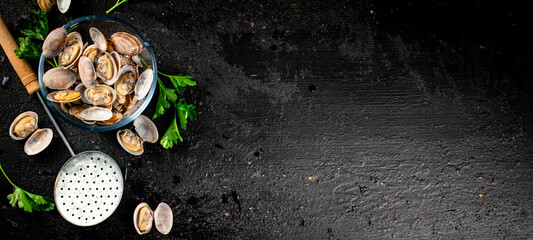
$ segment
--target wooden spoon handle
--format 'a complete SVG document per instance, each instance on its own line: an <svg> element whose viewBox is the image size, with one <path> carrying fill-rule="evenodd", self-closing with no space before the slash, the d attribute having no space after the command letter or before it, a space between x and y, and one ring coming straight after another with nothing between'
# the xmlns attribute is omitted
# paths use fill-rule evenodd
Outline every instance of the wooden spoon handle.
<svg viewBox="0 0 533 240"><path fill-rule="evenodd" d="M0 43L11 64L25 87L29 95L31 95L40 89L39 83L36 75L27 60L21 59L15 55L14 50L20 47L18 45L12 36L3 19L0 15Z"/></svg>

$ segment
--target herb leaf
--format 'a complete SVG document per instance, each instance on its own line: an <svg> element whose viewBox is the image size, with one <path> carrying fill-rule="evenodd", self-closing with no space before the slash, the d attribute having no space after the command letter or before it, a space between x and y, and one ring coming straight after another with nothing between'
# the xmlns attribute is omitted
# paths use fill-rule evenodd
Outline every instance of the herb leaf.
<svg viewBox="0 0 533 240"><path fill-rule="evenodd" d="M165 87L160 78L158 76L159 94L156 106L156 111L153 117L152 116L152 120L154 120L161 115L163 115L167 109L171 106L170 102L174 102L176 101L178 96L176 94L174 89L169 88Z"/></svg>
<svg viewBox="0 0 533 240"><path fill-rule="evenodd" d="M47 36L49 30L47 17L46 12L43 11L39 9L32 9L31 12L32 13L26 23L23 27L25 29L21 30L21 34L22 33L28 37L44 41L46 36Z"/></svg>
<svg viewBox="0 0 533 240"><path fill-rule="evenodd" d="M172 148L174 144L177 144L177 140L183 141L183 139L180 134L179 131L176 118L177 120L176 114L174 114L174 117L172 122L162 138L161 137L160 143L162 147L166 149L171 148Z"/></svg>
<svg viewBox="0 0 533 240"><path fill-rule="evenodd" d="M179 93L181 93L184 87L189 86L194 86L198 84L194 81L190 79L192 79L192 76L186 76L181 74L177 75L167 75L163 73L160 72L158 73L169 78L174 87L178 92Z"/></svg>
<svg viewBox="0 0 533 240"><path fill-rule="evenodd" d="M194 112L195 106L192 104L187 104L183 98L176 104L175 102L175 107L177 110L182 130L186 130L187 119L189 119L192 121L196 120L196 115L195 110Z"/></svg>
<svg viewBox="0 0 533 240"><path fill-rule="evenodd" d="M39 59L41 55L42 48L40 44L37 44L31 41L32 40L28 37L24 38L18 38L17 41L19 45L20 48L14 50L15 54L20 58L31 59Z"/></svg>
<svg viewBox="0 0 533 240"><path fill-rule="evenodd" d="M14 188L14 192L8 195L7 198L12 206L22 208L24 211L32 213L34 211L49 211L54 209L55 205L53 200L42 196L30 193L24 190L13 184L6 174L0 164L0 169L8 181Z"/></svg>

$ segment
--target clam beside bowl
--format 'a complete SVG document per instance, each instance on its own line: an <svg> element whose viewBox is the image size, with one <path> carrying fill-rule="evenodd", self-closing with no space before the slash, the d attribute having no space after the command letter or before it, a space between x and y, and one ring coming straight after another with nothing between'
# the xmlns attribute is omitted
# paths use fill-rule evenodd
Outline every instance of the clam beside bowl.
<svg viewBox="0 0 533 240"><path fill-rule="evenodd" d="M153 96L157 86L157 69L155 56L145 36L138 30L128 23L119 19L102 15L91 15L76 19L50 32L43 44L43 54L40 59L38 75L41 92L45 98L48 106L54 114L73 126L86 130L95 131L111 131L129 124L145 110ZM52 57L57 57L59 66L55 68L47 61L53 62ZM144 61L142 66L137 65L140 58Z"/></svg>

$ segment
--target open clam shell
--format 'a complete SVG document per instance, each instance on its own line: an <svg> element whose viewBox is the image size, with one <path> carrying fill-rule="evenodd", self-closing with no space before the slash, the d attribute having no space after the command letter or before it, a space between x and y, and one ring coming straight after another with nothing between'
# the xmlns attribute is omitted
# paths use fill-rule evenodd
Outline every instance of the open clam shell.
<svg viewBox="0 0 533 240"><path fill-rule="evenodd" d="M135 95L138 100L142 100L147 94L149 91L153 81L153 70L151 69L146 69L139 77L137 83L135 87Z"/></svg>
<svg viewBox="0 0 533 240"><path fill-rule="evenodd" d="M113 34L112 34L110 38L110 40L113 46L114 50L121 54L132 56L137 55L142 52L143 48L143 45L141 41L135 36L129 33L123 32L117 32Z"/></svg>
<svg viewBox="0 0 533 240"><path fill-rule="evenodd" d="M161 233L166 235L171 231L173 224L173 214L171 209L168 204L163 202L159 204L155 211L152 211L148 204L142 201L136 208L134 212L133 217L134 226L138 234L142 235L150 232L153 226L153 222L155 222L155 226L157 230Z"/></svg>
<svg viewBox="0 0 533 240"><path fill-rule="evenodd" d="M48 12L52 9L56 1L54 0L37 0L37 2L39 6L43 11Z"/></svg>
<svg viewBox="0 0 533 240"><path fill-rule="evenodd" d="M142 235L150 232L153 222L153 211L152 211L147 203L144 202L139 204L136 208L134 212L133 218L134 226L138 234Z"/></svg>
<svg viewBox="0 0 533 240"><path fill-rule="evenodd" d="M87 89L85 85L83 84L78 84L75 88L74 90L81 93L81 97L80 100L84 103L88 104L92 104L92 102L86 97L85 93Z"/></svg>
<svg viewBox="0 0 533 240"><path fill-rule="evenodd" d="M114 86L117 93L123 96L125 96L129 94L134 91L137 79L136 72L133 66L129 65L124 65L121 69L119 73L119 76Z"/></svg>
<svg viewBox="0 0 533 240"><path fill-rule="evenodd" d="M92 104L96 106L109 106L115 101L116 97L116 93L114 89L106 85L98 85L92 89L86 89L84 94L88 101Z"/></svg>
<svg viewBox="0 0 533 240"><path fill-rule="evenodd" d="M52 102L63 103L75 102L81 98L81 93L74 91L76 90L68 89L64 89L66 90L57 91L49 93L46 97L47 99L48 100Z"/></svg>
<svg viewBox="0 0 533 240"><path fill-rule="evenodd" d="M60 27L55 29L48 34L43 44L42 49L42 54L47 58L52 58L57 56L65 46L67 42L67 30L64 28ZM42 0L42 2L51 2L47 0L46 0Z"/></svg>
<svg viewBox="0 0 533 240"><path fill-rule="evenodd" d="M96 28L95 27L91 27L89 30L89 33L92 40L96 48L100 50L101 51L105 51L107 47L107 40L106 40L104 35Z"/></svg>
<svg viewBox="0 0 533 240"><path fill-rule="evenodd" d="M129 153L133 155L141 155L144 151L143 143L145 142L155 143L158 139L158 132L156 126L147 116L141 115L135 119L133 123L136 133L128 129L117 131L117 139L120 145Z"/></svg>
<svg viewBox="0 0 533 240"><path fill-rule="evenodd" d="M140 155L144 152L143 141L141 137L132 131L128 129L124 129L117 132L117 139L122 148L129 153L136 156Z"/></svg>
<svg viewBox="0 0 533 240"><path fill-rule="evenodd" d="M113 117L113 114L111 110L107 108L99 107L89 107L89 108L82 110L80 113L81 118L87 121L105 121Z"/></svg>
<svg viewBox="0 0 533 240"><path fill-rule="evenodd" d="M73 66L75 66L80 56L82 55L84 46L81 35L77 32L72 32L67 35L67 44L59 54L60 65L65 68L70 68Z"/></svg>
<svg viewBox="0 0 533 240"><path fill-rule="evenodd" d="M10 126L9 130L9 134L12 139L17 140L22 140L31 135L38 127L38 116L35 112L31 111L26 111L28 112L24 112L17 116Z"/></svg>
<svg viewBox="0 0 533 240"><path fill-rule="evenodd" d="M71 0L57 0L57 2L58 8L61 13L66 13L68 10L71 3Z"/></svg>
<svg viewBox="0 0 533 240"><path fill-rule="evenodd" d="M153 122L147 117L143 115L139 115L134 121L133 124L137 133L143 140L145 142L155 143L158 139L158 132L157 128Z"/></svg>
<svg viewBox="0 0 533 240"><path fill-rule="evenodd" d="M171 209L168 204L167 204L163 202L158 205L158 206L154 212L154 218L156 229L161 233L165 235L166 235L171 231L173 224L173 214Z"/></svg>
<svg viewBox="0 0 533 240"><path fill-rule="evenodd" d="M43 82L45 86L51 89L60 90L68 88L73 85L76 81L77 76L75 72L71 70L58 67L59 68L54 68L47 71L43 76Z"/></svg>
<svg viewBox="0 0 533 240"><path fill-rule="evenodd" d="M83 84L86 88L91 89L95 87L96 83L96 78L97 74L92 61L91 61L89 57L85 56L81 56L78 63L78 69L79 75Z"/></svg>
<svg viewBox="0 0 533 240"><path fill-rule="evenodd" d="M45 128L43 129L39 129L37 130L29 137L24 146L24 150L27 155L35 155L39 153L45 149L50 143L51 142L53 137L53 133L51 129L49 128Z"/></svg>
<svg viewBox="0 0 533 240"><path fill-rule="evenodd" d="M100 53L99 53L95 60L97 76L106 84L109 85L113 85L115 82L117 78L119 69L118 71L117 65L115 59L110 53L106 52L102 52Z"/></svg>

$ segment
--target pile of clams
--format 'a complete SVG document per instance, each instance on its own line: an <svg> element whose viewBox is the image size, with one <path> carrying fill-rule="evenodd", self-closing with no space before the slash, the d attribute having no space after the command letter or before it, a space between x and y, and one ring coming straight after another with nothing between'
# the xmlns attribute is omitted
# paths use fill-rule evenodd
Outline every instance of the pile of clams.
<svg viewBox="0 0 533 240"><path fill-rule="evenodd" d="M58 56L60 66L49 70L43 75L44 86L49 89L47 99L60 105L63 111L76 117L86 124L112 125L121 120L123 116L133 109L137 101L143 99L147 94L153 82L153 70L148 68L139 74L139 70L143 68L139 55L143 49L143 43L135 36L126 32L116 32L107 39L96 27L89 28L89 34L92 41L91 45L83 41L81 34L74 31L67 34L67 30L63 28L58 28L49 33L43 44L42 53L46 58L53 58Z"/></svg>
<svg viewBox="0 0 533 240"><path fill-rule="evenodd" d="M17 140L22 140L29 137L24 146L24 150L27 155L34 155L39 153L45 149L51 142L53 137L53 133L51 129L47 128L42 129L38 129L38 116L35 112L31 111L27 111L17 116L10 126L9 130L9 134L12 139Z"/></svg>
<svg viewBox="0 0 533 240"><path fill-rule="evenodd" d="M152 228L154 222L155 222L156 228L159 232L166 235L170 232L173 225L173 216L172 211L168 204L163 202L159 204L155 211L151 210L148 204L143 202L136 207L133 218L135 228L138 234L142 235L149 233Z"/></svg>

